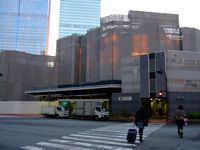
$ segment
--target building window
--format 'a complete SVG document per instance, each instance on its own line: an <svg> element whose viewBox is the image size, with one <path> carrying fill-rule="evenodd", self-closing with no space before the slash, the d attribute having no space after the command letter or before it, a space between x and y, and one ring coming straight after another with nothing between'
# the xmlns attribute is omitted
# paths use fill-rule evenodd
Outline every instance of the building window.
<svg viewBox="0 0 200 150"><path fill-rule="evenodd" d="M197 60L196 63L197 63L197 67L200 67L200 60Z"/></svg>
<svg viewBox="0 0 200 150"><path fill-rule="evenodd" d="M149 62L150 62L149 64L150 66L149 65L150 71L151 72L155 72L155 59L150 59Z"/></svg>
<svg viewBox="0 0 200 150"><path fill-rule="evenodd" d="M155 79L155 72L150 72L150 79Z"/></svg>
<svg viewBox="0 0 200 150"><path fill-rule="evenodd" d="M184 67L197 67L196 60L184 60Z"/></svg>
<svg viewBox="0 0 200 150"><path fill-rule="evenodd" d="M153 53L151 54L149 54L149 64L150 66L149 65L150 71L151 72L155 72L155 54Z"/></svg>
<svg viewBox="0 0 200 150"><path fill-rule="evenodd" d="M156 88L155 79L150 79L150 90L151 92L155 91Z"/></svg>
<svg viewBox="0 0 200 150"><path fill-rule="evenodd" d="M185 80L184 82L184 79L173 79L172 82L174 84L184 84Z"/></svg>
<svg viewBox="0 0 200 150"><path fill-rule="evenodd" d="M54 62L47 62L47 66L50 67L54 67Z"/></svg>
<svg viewBox="0 0 200 150"><path fill-rule="evenodd" d="M197 88L197 80L185 80L185 87L190 88Z"/></svg>
<svg viewBox="0 0 200 150"><path fill-rule="evenodd" d="M197 88L200 88L200 80L198 80L197 83Z"/></svg>

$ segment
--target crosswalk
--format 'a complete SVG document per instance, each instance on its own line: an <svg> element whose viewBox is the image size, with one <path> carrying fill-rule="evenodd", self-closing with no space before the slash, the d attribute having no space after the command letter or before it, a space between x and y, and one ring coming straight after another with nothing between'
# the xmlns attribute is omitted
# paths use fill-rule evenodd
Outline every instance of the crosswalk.
<svg viewBox="0 0 200 150"><path fill-rule="evenodd" d="M134 144L128 144L126 138L128 129L132 126L131 123L124 123L126 124L122 124L109 126L97 128L81 132L74 133L69 135L64 135L59 138L51 139L50 139L46 141L41 141L31 146L31 145L24 146L20 147L20 149L29 150L58 150L62 149L67 150L131 150L135 148L136 146L140 144L139 139L139 135L137 135L136 140ZM143 139L147 138L150 134L163 126L165 124L150 124L149 126L145 128L144 132Z"/></svg>

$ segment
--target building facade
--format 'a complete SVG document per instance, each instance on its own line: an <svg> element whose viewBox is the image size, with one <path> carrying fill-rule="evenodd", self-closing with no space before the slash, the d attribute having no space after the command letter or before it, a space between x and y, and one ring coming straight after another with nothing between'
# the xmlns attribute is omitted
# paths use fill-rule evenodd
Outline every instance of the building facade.
<svg viewBox="0 0 200 150"><path fill-rule="evenodd" d="M46 41L48 41L48 23L49 11L48 13L49 7L49 0L1 0L0 3L0 50L9 50L14 51L27 52L33 54L45 54L46 46Z"/></svg>
<svg viewBox="0 0 200 150"><path fill-rule="evenodd" d="M87 60L86 63L86 77L85 81L90 82L94 82L104 80L121 80L121 60L125 57L138 55L170 49L177 50L181 50L181 39L179 27L178 15L172 14L167 14L137 11L129 11L129 15L112 15L101 19L101 26L99 27L88 30L85 41L87 46L86 58L82 57L83 61ZM66 52L62 57L67 58L67 51L70 51L70 48L73 42L79 42L77 41L70 42L67 37L65 42L64 42L65 38L57 40L59 44L60 43L65 43L65 48L57 47L57 51L58 55L62 54L58 51L66 51ZM68 62L69 65L75 63L74 59L72 62ZM74 35L70 36L74 38ZM67 59L68 61L71 59Z"/></svg>
<svg viewBox="0 0 200 150"><path fill-rule="evenodd" d="M161 51L171 49L176 50L180 50L181 46L181 39L179 25L178 15L174 14L154 13L150 12L134 11L129 11L128 15L112 15L101 19L101 24L100 47L100 80L111 79L121 79L121 68L120 70L121 59L128 56L133 56L145 54L147 53Z"/></svg>
<svg viewBox="0 0 200 150"><path fill-rule="evenodd" d="M56 65L55 57L50 56L46 56L34 55L22 52L12 51L4 51L0 52L0 73L4 74L0 77L0 101L21 101L36 100L33 96L25 94L25 91L34 89L34 87L51 87L55 85L57 85L57 73L55 65Z"/></svg>
<svg viewBox="0 0 200 150"><path fill-rule="evenodd" d="M87 33L87 43L86 64L86 82L95 82L99 81L100 77L100 28L96 28L89 30Z"/></svg>
<svg viewBox="0 0 200 150"><path fill-rule="evenodd" d="M99 0L60 0L60 8L59 27L59 38L70 35L75 33L81 35L86 34L88 29L93 28L99 27L100 23L100 5L101 1Z"/></svg>
<svg viewBox="0 0 200 150"><path fill-rule="evenodd" d="M60 84L73 84L86 82L86 42L86 36L80 36L76 34L73 34L73 35L62 38L60 38L57 42L57 53L56 57L58 64L58 77L59 75L58 82Z"/></svg>
<svg viewBox="0 0 200 150"><path fill-rule="evenodd" d="M130 57L123 60L122 67L123 68L122 75L122 95L119 95L119 97L125 95L125 94L129 96L135 94L139 94L139 97L133 97L131 101L140 101L143 106L148 110L151 115L156 116L160 115L160 116L168 114L173 119L176 108L181 104L183 105L187 112L199 112L199 105L200 101L198 100L200 89L200 73L199 69L200 63L200 53L187 51L175 51L171 50L163 52L151 53L139 56ZM114 101L118 101L118 105L122 104L122 102L117 100L120 98L115 98Z"/></svg>
<svg viewBox="0 0 200 150"><path fill-rule="evenodd" d="M174 111L179 104L183 104L187 111L199 111L199 106L200 76L199 67L200 62L199 46L198 48L199 40L198 34L199 30L195 30L195 41L189 39L191 34L193 37L193 30L184 31L179 29L178 15L158 13L133 11L129 11L129 15L112 15L101 19L101 26L88 30L86 35L73 34L59 39L57 42L57 48L56 63L55 67L56 71L55 77L58 85L53 89L48 88L44 90L30 91L29 94L45 94L49 97L49 94L66 98L78 96L82 98L86 96L91 99L101 95L101 98L108 99L113 113L126 112L134 112L142 105L147 108L151 115L173 116ZM188 50L192 45L196 45L193 50ZM96 83L101 83L98 89ZM117 84L117 88L113 86L113 83ZM5 68L4 72L11 69ZM46 79L52 79L52 76ZM104 84L109 82L109 84Z"/></svg>
<svg viewBox="0 0 200 150"><path fill-rule="evenodd" d="M0 3L0 50L10 50L23 52L27 52L33 54L44 55L51 55L55 56L56 50L56 40L59 38L74 34L74 33L82 35L87 33L87 30L91 28L95 28L100 26L100 0L36 0L1 0Z"/></svg>
<svg viewBox="0 0 200 150"><path fill-rule="evenodd" d="M194 28L190 28L184 27L186 28L181 28L182 42L182 49L183 51L187 51L200 52L200 30Z"/></svg>
<svg viewBox="0 0 200 150"><path fill-rule="evenodd" d="M88 30L86 36L75 34L59 39L57 43L57 49L58 75L59 84L68 86L87 85L94 85L93 82L110 81L121 81L121 93L113 93L110 101L113 113L128 111L131 112L136 111L140 105L144 105L152 115L168 115L172 116L175 109L179 103L183 103L189 111L198 111L196 105L198 102L196 98L198 95L198 89L187 87L187 84L195 84L197 88L199 80L197 77L199 73L194 66L198 66L198 61L199 54L188 51L184 47L190 40L186 39L186 34L179 27L178 15L135 11L129 11L129 15L112 15L101 19L101 26ZM192 70L195 81L190 81L190 74ZM198 36L196 36L196 41L192 42L198 46ZM84 93L80 86L79 92ZM177 61L177 67L172 63ZM192 34L193 32L189 30L188 32ZM198 33L199 29L194 31ZM185 83L183 88L181 84ZM186 67L187 65L192 67Z"/></svg>

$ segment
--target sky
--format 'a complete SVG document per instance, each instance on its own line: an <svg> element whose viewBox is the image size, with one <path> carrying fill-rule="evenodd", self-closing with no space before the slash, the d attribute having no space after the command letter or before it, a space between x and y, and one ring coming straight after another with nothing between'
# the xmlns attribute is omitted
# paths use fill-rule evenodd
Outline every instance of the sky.
<svg viewBox="0 0 200 150"><path fill-rule="evenodd" d="M200 29L200 1L198 0L101 0L101 17L104 17L113 14L122 14L127 15L129 10L145 11L152 12L156 12L174 14L178 14L179 16L179 23L180 27L193 27L199 29Z"/></svg>

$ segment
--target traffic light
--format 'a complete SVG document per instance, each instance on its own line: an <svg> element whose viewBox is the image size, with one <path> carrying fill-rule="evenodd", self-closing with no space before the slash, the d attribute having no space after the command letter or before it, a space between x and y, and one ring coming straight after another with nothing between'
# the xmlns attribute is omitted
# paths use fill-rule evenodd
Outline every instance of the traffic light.
<svg viewBox="0 0 200 150"><path fill-rule="evenodd" d="M158 93L159 97L162 97L163 95L163 93L161 91Z"/></svg>

